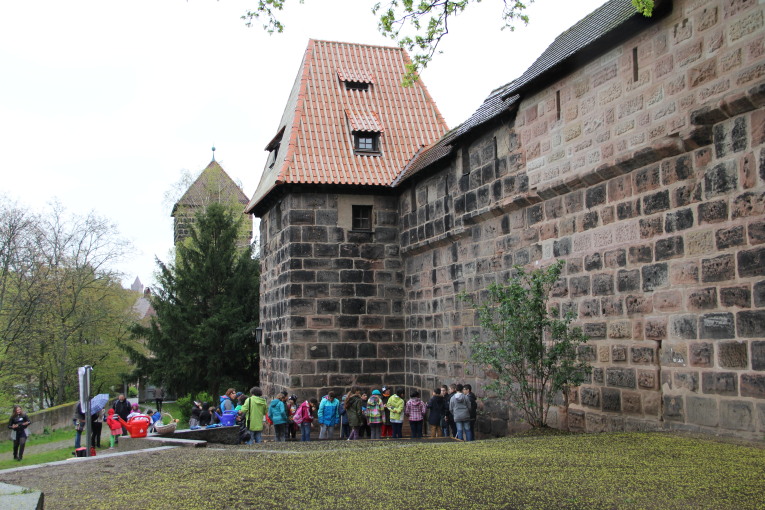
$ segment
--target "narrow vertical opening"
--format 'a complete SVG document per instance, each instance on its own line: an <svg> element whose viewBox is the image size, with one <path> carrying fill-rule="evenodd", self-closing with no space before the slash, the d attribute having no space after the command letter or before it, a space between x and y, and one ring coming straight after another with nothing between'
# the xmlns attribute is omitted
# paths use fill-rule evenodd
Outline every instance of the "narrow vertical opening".
<svg viewBox="0 0 765 510"><path fill-rule="evenodd" d="M639 78L638 55L638 51L637 47L634 47L632 51L633 71L633 82L637 82Z"/></svg>
<svg viewBox="0 0 765 510"><path fill-rule="evenodd" d="M556 90L556 110L557 120L561 120L561 107L560 94L560 90Z"/></svg>

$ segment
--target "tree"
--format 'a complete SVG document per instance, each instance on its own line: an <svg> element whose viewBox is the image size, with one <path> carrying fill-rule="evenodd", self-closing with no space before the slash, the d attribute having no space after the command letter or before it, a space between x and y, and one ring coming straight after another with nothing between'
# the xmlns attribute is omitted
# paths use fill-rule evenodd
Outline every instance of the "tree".
<svg viewBox="0 0 765 510"><path fill-rule="evenodd" d="M482 0L388 0L384 2L374 2L371 12L378 17L378 29L383 35L392 39L412 55L412 60L404 77L404 84L408 85L418 78L418 74L432 60L443 37L449 33L449 20L463 12L472 3L478 3ZM254 19L264 19L263 27L268 33L281 32L286 28L277 18L277 12L283 10L286 0L259 0L254 10L249 10L242 16L250 27ZM500 18L502 22L501 29L514 30L518 21L528 24L529 19L525 12L526 6L535 0L501 0ZM646 16L651 16L654 6L654 0L631 0L637 11Z"/></svg>
<svg viewBox="0 0 765 510"><path fill-rule="evenodd" d="M259 261L253 257L251 248L241 249L236 247L242 215L221 204L213 203L198 215L189 239L177 245L175 263L164 263L158 260L158 282L151 300L156 314L148 325L135 324L131 329L134 338L145 338L148 354L132 349L127 349L138 366L138 373L180 395L205 390L217 395L226 385L248 387L258 381L258 347L254 341L253 331L259 322Z"/></svg>
<svg viewBox="0 0 765 510"><path fill-rule="evenodd" d="M551 288L559 279L564 263L560 261L548 267L527 272L520 266L515 266L512 278L505 284L492 284L488 287L486 299L478 304L463 292L460 297L476 308L479 323L485 332L484 338L475 338L471 344L473 361L483 368L491 382L484 388L502 398L507 398L523 412L528 423L534 427L546 427L549 407L558 393L563 392L564 406L568 405L568 388L582 384L590 370L588 363L577 360L577 347L588 340L579 328L571 327L572 316L560 318L556 312L547 309Z"/></svg>
<svg viewBox="0 0 765 510"><path fill-rule="evenodd" d="M92 212L84 217L67 214L59 204L54 204L45 216L34 214L2 198L0 204L0 390L7 398L42 407L59 404L75 397L77 393L76 367L88 364L94 367L94 388L106 387L118 381L119 373L128 371L127 358L118 355L117 343L124 341L131 316L132 294L121 288L114 264L127 252L128 244L120 238L114 225Z"/></svg>

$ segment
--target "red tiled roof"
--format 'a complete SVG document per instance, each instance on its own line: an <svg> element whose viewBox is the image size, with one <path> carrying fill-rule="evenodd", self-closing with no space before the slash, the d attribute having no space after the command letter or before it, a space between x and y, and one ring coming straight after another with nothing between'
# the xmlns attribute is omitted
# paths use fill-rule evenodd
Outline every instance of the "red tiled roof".
<svg viewBox="0 0 765 510"><path fill-rule="evenodd" d="M374 84L374 76L370 72L363 70L357 70L338 68L337 73L340 80L346 82L352 82Z"/></svg>
<svg viewBox="0 0 765 510"><path fill-rule="evenodd" d="M290 183L389 186L419 148L433 143L447 131L447 125L421 80L410 87L403 87L401 83L409 58L404 50L399 48L311 40L309 44L282 119L276 131L285 129L275 163L269 159L257 190L245 211L251 212L260 201L277 186ZM372 155L354 154L352 133L354 129L380 132L380 153ZM346 90L340 74L347 79L374 79L367 90Z"/></svg>
<svg viewBox="0 0 765 510"><path fill-rule="evenodd" d="M376 113L374 112L354 112L346 108L346 113L349 123L351 131L383 132L383 128Z"/></svg>

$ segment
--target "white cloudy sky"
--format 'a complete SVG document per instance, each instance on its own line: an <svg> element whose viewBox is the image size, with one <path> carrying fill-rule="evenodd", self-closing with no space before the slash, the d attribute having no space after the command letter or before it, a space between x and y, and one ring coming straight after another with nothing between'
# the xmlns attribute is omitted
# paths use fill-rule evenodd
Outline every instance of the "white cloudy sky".
<svg viewBox="0 0 765 510"><path fill-rule="evenodd" d="M233 178L242 182L248 196L255 191L267 154L263 149L274 134L309 38L375 44L392 44L377 33L375 17L369 12L374 0L307 0L303 6L291 0L283 14L285 33L270 36L257 27L247 28L239 16L257 0L134 0L129 2L110 0L1 0L0 13L0 193L39 212L56 198L72 212L82 214L92 210L112 220L136 249L119 265L127 285L138 275L145 284L152 284L155 255L166 261L172 244L172 222L162 197L187 169L196 176L210 161L212 144L217 147L216 158ZM537 0L528 11L532 23L513 32L500 30L501 0L484 0L450 24L450 35L442 42L442 53L425 72L422 77L451 128L464 121L493 89L519 76L558 34L601 4L603 0Z"/></svg>

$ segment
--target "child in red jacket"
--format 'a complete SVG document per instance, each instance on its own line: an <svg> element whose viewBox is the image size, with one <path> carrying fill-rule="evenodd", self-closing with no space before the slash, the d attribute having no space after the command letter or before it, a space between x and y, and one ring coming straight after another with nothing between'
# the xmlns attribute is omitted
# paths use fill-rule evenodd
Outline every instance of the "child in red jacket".
<svg viewBox="0 0 765 510"><path fill-rule="evenodd" d="M114 409L110 409L108 412L107 423L110 429L110 449L113 449L118 441L118 437L122 434L122 426L118 419Z"/></svg>

